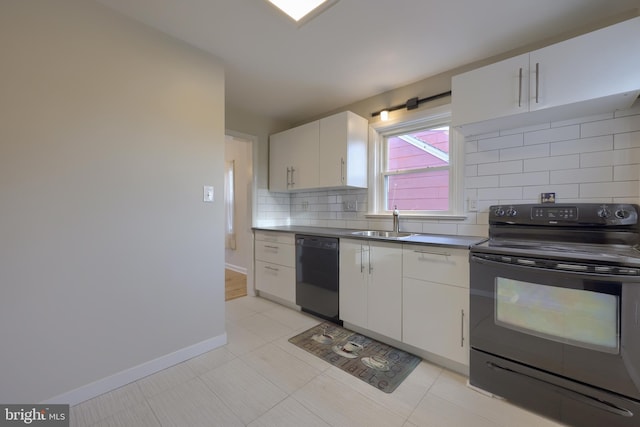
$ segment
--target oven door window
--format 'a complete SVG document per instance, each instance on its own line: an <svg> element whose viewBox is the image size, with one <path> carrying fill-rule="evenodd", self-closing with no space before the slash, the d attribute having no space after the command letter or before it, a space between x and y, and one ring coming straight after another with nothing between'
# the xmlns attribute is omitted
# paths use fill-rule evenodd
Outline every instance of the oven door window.
<svg viewBox="0 0 640 427"><path fill-rule="evenodd" d="M526 282L497 276L495 283L495 323L500 326L543 338L584 348L615 354L619 354L619 295L597 292L589 290L558 287Z"/></svg>

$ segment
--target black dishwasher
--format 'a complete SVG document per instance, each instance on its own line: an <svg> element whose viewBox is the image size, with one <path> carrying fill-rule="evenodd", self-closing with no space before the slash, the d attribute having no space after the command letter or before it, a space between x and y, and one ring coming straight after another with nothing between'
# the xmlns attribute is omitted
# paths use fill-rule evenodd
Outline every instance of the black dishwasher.
<svg viewBox="0 0 640 427"><path fill-rule="evenodd" d="M339 317L339 239L335 238L306 235L296 235L296 303L304 311L324 319L341 324Z"/></svg>

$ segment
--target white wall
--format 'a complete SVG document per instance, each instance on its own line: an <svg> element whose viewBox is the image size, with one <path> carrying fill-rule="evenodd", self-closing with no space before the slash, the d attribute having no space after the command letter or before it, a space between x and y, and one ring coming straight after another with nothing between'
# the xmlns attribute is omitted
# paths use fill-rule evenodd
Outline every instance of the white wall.
<svg viewBox="0 0 640 427"><path fill-rule="evenodd" d="M223 208L221 196L212 204L202 203L203 185L214 185L217 195L222 195L224 148L224 78L222 66L211 57L109 11L102 6L82 0L33 0L0 2L0 282L0 402L17 403L50 400L73 403L178 359L225 342L224 307Z"/></svg>

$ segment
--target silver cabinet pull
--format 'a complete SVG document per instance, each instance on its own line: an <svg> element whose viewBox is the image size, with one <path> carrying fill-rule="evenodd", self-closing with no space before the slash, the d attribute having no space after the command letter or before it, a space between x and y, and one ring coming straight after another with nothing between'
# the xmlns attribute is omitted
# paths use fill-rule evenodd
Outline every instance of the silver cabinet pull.
<svg viewBox="0 0 640 427"><path fill-rule="evenodd" d="M536 104L539 103L539 78L540 72L539 63L536 63Z"/></svg>
<svg viewBox="0 0 640 427"><path fill-rule="evenodd" d="M290 182L290 175L291 171L289 167L287 167L287 179L286 177L287 184L287 188L291 185Z"/></svg>
<svg viewBox="0 0 640 427"><path fill-rule="evenodd" d="M360 249L361 257L361 272L362 274L364 270L363 257L364 249L362 245L361 246L361 251Z"/></svg>
<svg viewBox="0 0 640 427"><path fill-rule="evenodd" d="M345 179L345 175L344 171L345 167L345 163L344 158L341 158L341 182L344 183Z"/></svg>
<svg viewBox="0 0 640 427"><path fill-rule="evenodd" d="M294 174L295 170L292 166L291 168L291 185L292 187L295 186L294 178Z"/></svg>
<svg viewBox="0 0 640 427"><path fill-rule="evenodd" d="M276 246L265 245L264 247L270 249L277 250L280 248Z"/></svg>
<svg viewBox="0 0 640 427"><path fill-rule="evenodd" d="M449 253L432 252L428 251L420 250L415 250L412 252L420 254L439 255L439 256L448 257L452 255Z"/></svg>
<svg viewBox="0 0 640 427"><path fill-rule="evenodd" d="M272 267L268 266L265 266L264 268L271 271L278 272L279 272L279 269L277 268Z"/></svg>
<svg viewBox="0 0 640 427"><path fill-rule="evenodd" d="M523 71L522 67L520 67L519 72L519 80L518 99L518 107L521 107L522 93L523 75Z"/></svg>
<svg viewBox="0 0 640 427"><path fill-rule="evenodd" d="M464 309L462 309L461 312L461 347L464 347Z"/></svg>
<svg viewBox="0 0 640 427"><path fill-rule="evenodd" d="M372 274L373 270L373 266L371 260L371 247L369 247L368 252L368 256L369 270L369 274Z"/></svg>

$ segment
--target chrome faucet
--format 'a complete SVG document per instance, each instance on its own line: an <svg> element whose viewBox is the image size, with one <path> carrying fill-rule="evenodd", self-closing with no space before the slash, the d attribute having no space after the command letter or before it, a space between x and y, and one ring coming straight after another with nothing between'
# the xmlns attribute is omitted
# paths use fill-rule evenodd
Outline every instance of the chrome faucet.
<svg viewBox="0 0 640 427"><path fill-rule="evenodd" d="M393 215L393 232L397 234L400 230L399 229L399 222L400 218L399 216L399 212L397 208L397 205L394 206Z"/></svg>

